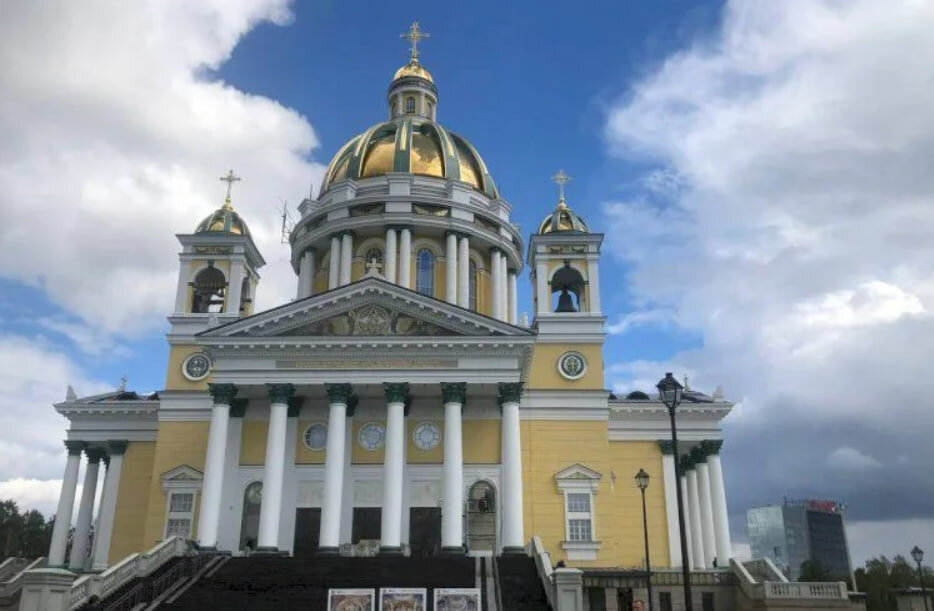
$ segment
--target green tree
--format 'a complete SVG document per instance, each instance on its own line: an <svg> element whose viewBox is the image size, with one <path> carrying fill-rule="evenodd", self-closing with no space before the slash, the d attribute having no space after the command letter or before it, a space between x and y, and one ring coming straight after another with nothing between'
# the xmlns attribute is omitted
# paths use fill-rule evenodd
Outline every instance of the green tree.
<svg viewBox="0 0 934 611"><path fill-rule="evenodd" d="M0 559L12 556L34 558L43 556L47 553L50 543L53 524L53 520L46 520L44 516L36 510L31 510L21 513L16 503L11 500L1 500L0 505Z"/></svg>
<svg viewBox="0 0 934 611"><path fill-rule="evenodd" d="M858 568L855 572L857 588L867 595L867 611L886 611L896 608L896 591L908 587L916 587L921 585L916 566L909 562L904 556L898 555L892 561L884 556L872 558L865 563L865 567ZM929 567L925 566L922 570L924 577L924 585L929 588L934 587L934 571Z"/></svg>
<svg viewBox="0 0 934 611"><path fill-rule="evenodd" d="M829 574L817 560L804 560L800 567L798 582L821 582L838 581L838 579Z"/></svg>

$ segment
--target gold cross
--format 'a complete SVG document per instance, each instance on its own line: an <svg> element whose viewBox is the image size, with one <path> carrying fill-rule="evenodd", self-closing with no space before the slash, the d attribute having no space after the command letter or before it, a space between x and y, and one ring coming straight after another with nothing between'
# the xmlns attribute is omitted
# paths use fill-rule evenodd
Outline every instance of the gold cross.
<svg viewBox="0 0 934 611"><path fill-rule="evenodd" d="M565 201L565 185L573 179L565 173L563 169L559 169L557 173L551 177L551 180L557 184L559 188L559 201Z"/></svg>
<svg viewBox="0 0 934 611"><path fill-rule="evenodd" d="M232 168L226 176L222 176L219 180L227 183L227 191L225 199L225 203L229 204L231 200L231 189L233 183L241 180L241 178L234 175Z"/></svg>
<svg viewBox="0 0 934 611"><path fill-rule="evenodd" d="M408 32L400 35L400 38L409 40L411 44L410 55L410 60L414 62L418 62L418 51L417 46L419 41L425 39L430 38L430 34L421 30L417 21L414 21L410 27Z"/></svg>

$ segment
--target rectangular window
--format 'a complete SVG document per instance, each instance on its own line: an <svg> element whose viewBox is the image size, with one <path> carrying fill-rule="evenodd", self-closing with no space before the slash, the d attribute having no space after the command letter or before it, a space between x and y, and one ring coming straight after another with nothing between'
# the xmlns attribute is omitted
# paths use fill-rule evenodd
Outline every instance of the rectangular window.
<svg viewBox="0 0 934 611"><path fill-rule="evenodd" d="M569 541L592 541L591 530L591 521L588 519L569 519Z"/></svg>
<svg viewBox="0 0 934 611"><path fill-rule="evenodd" d="M166 517L165 530L165 538L176 536L186 539L190 537L194 514L195 494L192 492L169 492L168 509Z"/></svg>
<svg viewBox="0 0 934 611"><path fill-rule="evenodd" d="M660 611L673 611L672 602L672 597L671 593L667 592L660 592L659 595Z"/></svg>
<svg viewBox="0 0 934 611"><path fill-rule="evenodd" d="M574 542L590 542L594 540L593 525L593 513L592 494L588 492L567 492L565 496L565 508L567 524L567 540Z"/></svg>
<svg viewBox="0 0 934 611"><path fill-rule="evenodd" d="M702 611L715 611L714 602L714 593L710 592L703 592L702 595Z"/></svg>
<svg viewBox="0 0 934 611"><path fill-rule="evenodd" d="M569 493L568 496L567 508L568 512L573 512L590 513L590 495L586 493Z"/></svg>
<svg viewBox="0 0 934 611"><path fill-rule="evenodd" d="M191 520L187 518L170 518L167 523L166 532L166 538L174 536L187 539L189 537L191 524Z"/></svg>
<svg viewBox="0 0 934 611"><path fill-rule="evenodd" d="M174 513L191 513L193 506L193 493L173 493L171 496L169 512Z"/></svg>

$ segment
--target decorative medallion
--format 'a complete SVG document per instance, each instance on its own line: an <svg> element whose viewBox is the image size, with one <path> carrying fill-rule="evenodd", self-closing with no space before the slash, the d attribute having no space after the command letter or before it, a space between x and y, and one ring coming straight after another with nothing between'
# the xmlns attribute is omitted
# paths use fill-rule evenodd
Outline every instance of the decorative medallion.
<svg viewBox="0 0 934 611"><path fill-rule="evenodd" d="M260 504L262 500L262 492L263 486L262 482L253 482L247 487L245 496L248 503L255 505Z"/></svg>
<svg viewBox="0 0 934 611"><path fill-rule="evenodd" d="M413 431L413 441L415 446L420 450L426 451L434 449L440 445L442 438L442 434L439 426L435 422L426 421L418 424Z"/></svg>
<svg viewBox="0 0 934 611"><path fill-rule="evenodd" d="M580 378L585 374L587 366L586 360L580 352L567 352L561 355L558 360L558 369L560 374L567 379L572 380L576 380Z"/></svg>
<svg viewBox="0 0 934 611"><path fill-rule="evenodd" d="M192 381L201 381L209 375L211 367L211 362L209 357L203 353L200 352L189 355L184 361L182 367L183 376Z"/></svg>
<svg viewBox="0 0 934 611"><path fill-rule="evenodd" d="M358 441L361 447L369 451L375 451L383 446L385 441L385 428L381 423L372 422L364 425L360 430L358 434Z"/></svg>
<svg viewBox="0 0 934 611"><path fill-rule="evenodd" d="M356 314L356 321L355 330L357 330L359 335L376 336L381 336L390 334L390 314L385 308L371 304L360 309Z"/></svg>
<svg viewBox="0 0 934 611"><path fill-rule="evenodd" d="M316 423L309 426L305 431L303 438L305 444L308 449L314 451L322 451L326 449L328 428L325 423Z"/></svg>

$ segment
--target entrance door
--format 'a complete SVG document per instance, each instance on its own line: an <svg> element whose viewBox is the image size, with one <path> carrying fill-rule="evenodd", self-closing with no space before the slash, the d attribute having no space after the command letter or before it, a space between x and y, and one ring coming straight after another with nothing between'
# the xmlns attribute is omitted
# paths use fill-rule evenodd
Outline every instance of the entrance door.
<svg viewBox="0 0 934 611"><path fill-rule="evenodd" d="M295 557L307 557L313 555L317 550L319 543L321 512L321 508L297 508L296 512L295 531L295 538L293 548L293 553Z"/></svg>
<svg viewBox="0 0 934 611"><path fill-rule="evenodd" d="M381 508L377 507L355 507L353 511L352 534L352 542L356 544L363 540L380 540L381 526Z"/></svg>
<svg viewBox="0 0 934 611"><path fill-rule="evenodd" d="M441 509L436 507L411 507L410 512L409 543L412 556L433 556L439 554L441 547Z"/></svg>
<svg viewBox="0 0 934 611"><path fill-rule="evenodd" d="M241 523L241 530L239 542L239 549L242 550L252 551L256 549L258 534L259 520L262 498L262 492L263 486L262 482L252 482L246 488L244 493Z"/></svg>
<svg viewBox="0 0 934 611"><path fill-rule="evenodd" d="M467 530L468 550L472 552L495 552L497 548L496 541L496 504L495 489L491 483L487 481L481 480L474 483L471 487L468 495L467 512Z"/></svg>

